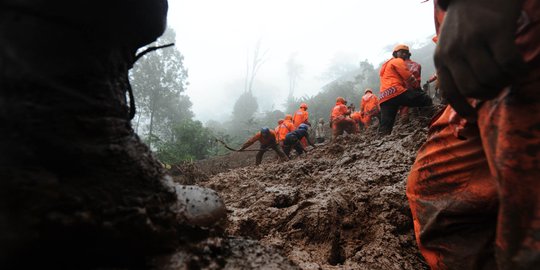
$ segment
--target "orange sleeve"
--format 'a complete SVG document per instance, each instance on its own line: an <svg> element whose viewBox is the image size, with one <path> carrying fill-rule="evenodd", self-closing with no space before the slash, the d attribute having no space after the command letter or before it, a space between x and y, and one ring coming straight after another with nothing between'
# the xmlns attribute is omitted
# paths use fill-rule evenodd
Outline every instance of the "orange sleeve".
<svg viewBox="0 0 540 270"><path fill-rule="evenodd" d="M341 105L340 108L340 112L344 115L346 115L348 113L348 109L345 105Z"/></svg>
<svg viewBox="0 0 540 270"><path fill-rule="evenodd" d="M295 128L293 124L289 122L288 124L287 122L287 126L286 124L288 131L289 129L289 133L290 132L295 130Z"/></svg>
<svg viewBox="0 0 540 270"><path fill-rule="evenodd" d="M243 144L242 149L244 149L250 146L254 143L259 140L261 136L260 132L257 133Z"/></svg>
<svg viewBox="0 0 540 270"><path fill-rule="evenodd" d="M407 80L412 77L412 74L407 67L406 63L400 58L394 58L390 63L393 69L405 80Z"/></svg>

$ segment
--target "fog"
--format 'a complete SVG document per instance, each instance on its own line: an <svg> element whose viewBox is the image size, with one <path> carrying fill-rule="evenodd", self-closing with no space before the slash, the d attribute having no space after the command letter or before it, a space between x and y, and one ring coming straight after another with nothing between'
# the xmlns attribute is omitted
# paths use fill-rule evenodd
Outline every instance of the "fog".
<svg viewBox="0 0 540 270"><path fill-rule="evenodd" d="M204 122L211 119L221 121L230 116L234 102L244 90L247 56L251 57L258 40L262 51L266 53L253 85L253 93L257 98L260 110L281 109L289 91L289 81L286 64L291 54L297 54L296 60L303 68L301 78L297 81L294 96L314 95L331 80L325 74L336 55L346 55L345 60L353 64L366 59L376 66L382 61L390 57L389 49L395 44L405 42L414 44L424 42L434 35L432 3L419 0L379 0L375 1L355 0L226 0L170 0L169 26L176 31L177 47L184 56L184 64L189 73L187 94L193 103L195 118ZM414 61L414 45L412 51Z"/></svg>

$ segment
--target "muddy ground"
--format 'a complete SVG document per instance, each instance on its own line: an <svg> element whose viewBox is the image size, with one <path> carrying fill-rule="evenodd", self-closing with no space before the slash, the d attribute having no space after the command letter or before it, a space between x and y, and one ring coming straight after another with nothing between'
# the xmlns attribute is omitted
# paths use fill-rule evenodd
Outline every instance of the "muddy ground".
<svg viewBox="0 0 540 270"><path fill-rule="evenodd" d="M380 139L372 130L359 135L339 137L336 142L320 145L306 155L298 157L286 163L279 163L273 153L267 153L262 166L254 166L253 153L235 153L230 156L202 162L198 165L189 164L179 165L171 172L176 181L186 184L197 184L212 188L219 192L225 201L228 209L228 220L219 226L219 232L190 246L189 251L197 256L178 253L174 256L164 259L169 268L240 269L429 269L418 252L414 238L413 225L405 193L406 177L415 157L417 150L425 139L430 115L418 116L407 124L397 124L392 135ZM219 168L208 164L222 164Z"/></svg>

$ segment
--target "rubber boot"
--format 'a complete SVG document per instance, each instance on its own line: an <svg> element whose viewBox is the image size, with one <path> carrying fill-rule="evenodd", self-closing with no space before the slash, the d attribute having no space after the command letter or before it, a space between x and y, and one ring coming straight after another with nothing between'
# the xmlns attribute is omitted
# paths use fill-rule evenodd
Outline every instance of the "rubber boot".
<svg viewBox="0 0 540 270"><path fill-rule="evenodd" d="M118 43L109 39L100 39L100 29L88 29L71 22L39 15L39 10L31 12L1 8L0 13L0 121L3 127L0 135L0 269L27 268L33 266L74 269L112 267L144 267L145 257L173 250L178 245L183 226L210 226L226 216L225 206L217 194L208 188L177 186L164 173L160 164L132 130L126 93L129 88L127 79L138 43ZM110 32L102 36L114 36Z"/></svg>

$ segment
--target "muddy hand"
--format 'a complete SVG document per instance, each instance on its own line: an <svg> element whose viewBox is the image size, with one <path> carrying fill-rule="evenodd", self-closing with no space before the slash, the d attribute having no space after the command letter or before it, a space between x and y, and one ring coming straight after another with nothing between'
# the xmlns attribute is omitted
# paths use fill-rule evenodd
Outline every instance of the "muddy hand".
<svg viewBox="0 0 540 270"><path fill-rule="evenodd" d="M495 97L505 86L509 85L516 74L523 70L524 63L514 42L514 38L521 7L522 1L494 0L454 0L452 1L440 1L449 3L445 20L442 26L437 49L435 53L435 62L444 95L456 110L461 114L471 114L471 108L467 108L464 98L490 99Z"/></svg>

